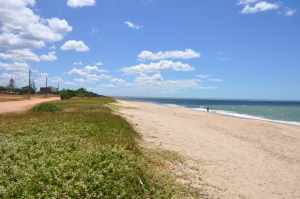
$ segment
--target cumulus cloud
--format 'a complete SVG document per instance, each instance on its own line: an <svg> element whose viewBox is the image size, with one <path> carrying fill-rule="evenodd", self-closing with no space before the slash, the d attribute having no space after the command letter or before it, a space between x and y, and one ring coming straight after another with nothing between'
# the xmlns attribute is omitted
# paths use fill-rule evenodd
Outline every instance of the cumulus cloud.
<svg viewBox="0 0 300 199"><path fill-rule="evenodd" d="M170 79L166 79L160 74L162 73L156 73L151 75L147 74L141 74L135 78L133 86L140 86L150 88L155 88L161 90L174 90L190 88L196 88L200 86L200 81L196 79L183 79L177 80L179 79L174 80Z"/></svg>
<svg viewBox="0 0 300 199"><path fill-rule="evenodd" d="M56 52L54 51L49 52L48 54L42 55L40 56L40 60L43 61L53 61L57 60Z"/></svg>
<svg viewBox="0 0 300 199"><path fill-rule="evenodd" d="M72 28L65 19L61 19L56 17L50 18L44 18L38 15L34 10L36 4L36 0L1 0L0 13L0 69L2 78L7 76L16 77L18 85L24 85L27 80L29 65L25 62L38 62L42 60L49 61L55 59L55 53L50 53L46 55L37 55L34 50L45 47L63 39L66 33L72 31Z"/></svg>
<svg viewBox="0 0 300 199"><path fill-rule="evenodd" d="M129 28L133 29L138 30L142 28L142 26L136 24L130 21L126 21L123 23L129 27Z"/></svg>
<svg viewBox="0 0 300 199"><path fill-rule="evenodd" d="M147 50L143 51L138 55L138 59L142 61L150 60L153 61L167 59L187 59L200 58L200 53L197 52L191 49L187 49L183 51L178 50L170 51L160 51L155 53Z"/></svg>
<svg viewBox="0 0 300 199"><path fill-rule="evenodd" d="M31 51L30 49L13 49L11 50L10 50L3 52L0 53L0 59L6 61L22 62L29 61L33 62L46 61L53 61L57 59L57 58L54 51L49 52L48 54L39 56Z"/></svg>
<svg viewBox="0 0 300 199"><path fill-rule="evenodd" d="M243 8L241 12L244 14L253 14L255 13L268 11L273 10L278 10L280 7L280 5L276 3L272 3L264 1L261 1L254 4L255 5L247 4L246 4L244 8Z"/></svg>
<svg viewBox="0 0 300 199"><path fill-rule="evenodd" d="M49 27L53 30L59 33L63 33L72 31L73 28L70 26L66 20L57 18L52 18L47 20L48 22Z"/></svg>
<svg viewBox="0 0 300 199"><path fill-rule="evenodd" d="M96 4L96 0L68 0L67 3L68 6L74 8L81 7L90 6L94 6Z"/></svg>
<svg viewBox="0 0 300 199"><path fill-rule="evenodd" d="M27 71L29 67L27 63L23 62L18 62L8 63L0 62L0 69L2 69L8 71L17 71L21 72L23 71Z"/></svg>
<svg viewBox="0 0 300 199"><path fill-rule="evenodd" d="M34 53L29 49L13 49L5 52L0 53L0 59L8 61L33 61L37 62L41 60L40 59L39 56Z"/></svg>
<svg viewBox="0 0 300 199"><path fill-rule="evenodd" d="M185 63L179 62L175 62L168 60L161 60L163 61L155 62L156 63L152 62L147 64L140 64L133 66L123 68L122 71L127 74L133 74L146 73L150 73L157 72L165 70L184 71L192 71L193 69L194 68L190 65Z"/></svg>
<svg viewBox="0 0 300 199"><path fill-rule="evenodd" d="M239 0L238 5L242 6L241 14L253 14L261 12L272 11L276 11L280 14L282 14L285 16L293 16L296 12L296 10L285 6L280 2L279 1L277 2L269 0Z"/></svg>
<svg viewBox="0 0 300 199"><path fill-rule="evenodd" d="M108 72L107 70L101 69L98 66L94 65L87 65L87 66L80 68L75 68L71 69L68 73L70 75L76 76L81 79L83 79L86 81L96 81L110 78L111 77L107 74Z"/></svg>
<svg viewBox="0 0 300 199"><path fill-rule="evenodd" d="M66 20L61 19L57 18L45 19L34 13L32 8L35 4L35 0L7 0L1 2L0 13L0 21L1 27L0 40L0 44L1 48L7 49L18 48L39 48L45 46L45 42L54 42L62 40L65 33L69 32L73 29Z"/></svg>
<svg viewBox="0 0 300 199"><path fill-rule="evenodd" d="M82 41L71 40L67 41L61 46L61 50L74 50L78 52L84 52L89 51L89 47Z"/></svg>

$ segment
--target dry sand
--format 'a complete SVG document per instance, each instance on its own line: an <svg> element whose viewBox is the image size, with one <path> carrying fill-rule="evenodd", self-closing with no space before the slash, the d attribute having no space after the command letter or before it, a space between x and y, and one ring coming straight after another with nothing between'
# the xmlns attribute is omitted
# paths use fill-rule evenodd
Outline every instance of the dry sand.
<svg viewBox="0 0 300 199"><path fill-rule="evenodd" d="M189 168L191 171L185 172L186 178L191 179L200 179L197 185L209 187L204 189L211 198L227 198L233 199L237 198L270 199L296 199L300 198L300 127L257 120L243 119L220 115L213 113L198 112L186 108L176 107L169 107L148 103L140 102L120 101L121 108L120 113L136 126L137 130L142 134L145 144L161 147L165 149L176 151L184 155L196 163L193 167ZM196 186L197 181L191 181L193 186Z"/></svg>
<svg viewBox="0 0 300 199"><path fill-rule="evenodd" d="M0 114L2 113L19 112L25 111L29 109L35 105L40 103L52 101L58 100L61 98L57 97L41 98L34 98L34 97L29 100L16 101L0 102Z"/></svg>

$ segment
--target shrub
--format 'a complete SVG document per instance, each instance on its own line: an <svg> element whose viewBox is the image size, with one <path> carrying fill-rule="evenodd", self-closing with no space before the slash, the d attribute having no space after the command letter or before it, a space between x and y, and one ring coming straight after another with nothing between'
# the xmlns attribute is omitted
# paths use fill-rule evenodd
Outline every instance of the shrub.
<svg viewBox="0 0 300 199"><path fill-rule="evenodd" d="M97 94L86 90L87 89L81 88L77 90L72 90L66 89L68 90L62 90L60 93L61 100L65 100L70 99L73 97L99 97L101 96Z"/></svg>
<svg viewBox="0 0 300 199"><path fill-rule="evenodd" d="M33 107L32 110L34 112L55 112L60 111L60 108L56 105L52 103L42 103L44 104L40 104Z"/></svg>
<svg viewBox="0 0 300 199"><path fill-rule="evenodd" d="M60 93L61 100L64 100L71 99L71 98L76 96L75 91L69 90L64 90L60 92Z"/></svg>

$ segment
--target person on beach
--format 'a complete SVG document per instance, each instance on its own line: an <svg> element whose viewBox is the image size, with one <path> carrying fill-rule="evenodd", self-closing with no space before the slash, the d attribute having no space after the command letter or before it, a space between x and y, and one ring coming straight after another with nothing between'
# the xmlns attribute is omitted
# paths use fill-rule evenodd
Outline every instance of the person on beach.
<svg viewBox="0 0 300 199"><path fill-rule="evenodd" d="M211 111L210 110L209 106L207 106L206 109L207 112Z"/></svg>

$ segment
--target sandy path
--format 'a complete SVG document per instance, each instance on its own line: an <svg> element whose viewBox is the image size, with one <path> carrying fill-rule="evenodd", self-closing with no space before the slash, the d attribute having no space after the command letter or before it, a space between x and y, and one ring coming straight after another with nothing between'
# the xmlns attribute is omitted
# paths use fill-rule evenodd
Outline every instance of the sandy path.
<svg viewBox="0 0 300 199"><path fill-rule="evenodd" d="M30 100L14 101L4 102L0 102L0 114L2 113L19 112L25 111L29 109L35 105L41 103L51 101L59 100L61 98L57 97L50 97L48 98L31 98Z"/></svg>
<svg viewBox="0 0 300 199"><path fill-rule="evenodd" d="M142 133L146 143L162 147L169 150L174 150L191 157L194 161L199 163L198 167L192 175L199 175L203 181L202 183L214 188L209 195L222 198L284 199L293 199L300 198L300 127L255 120L242 119L218 115L213 113L209 113L199 112L183 108L167 107L149 103L138 102L120 101L122 107L120 111L128 120L136 125L138 130ZM189 176L191 179L195 176Z"/></svg>

